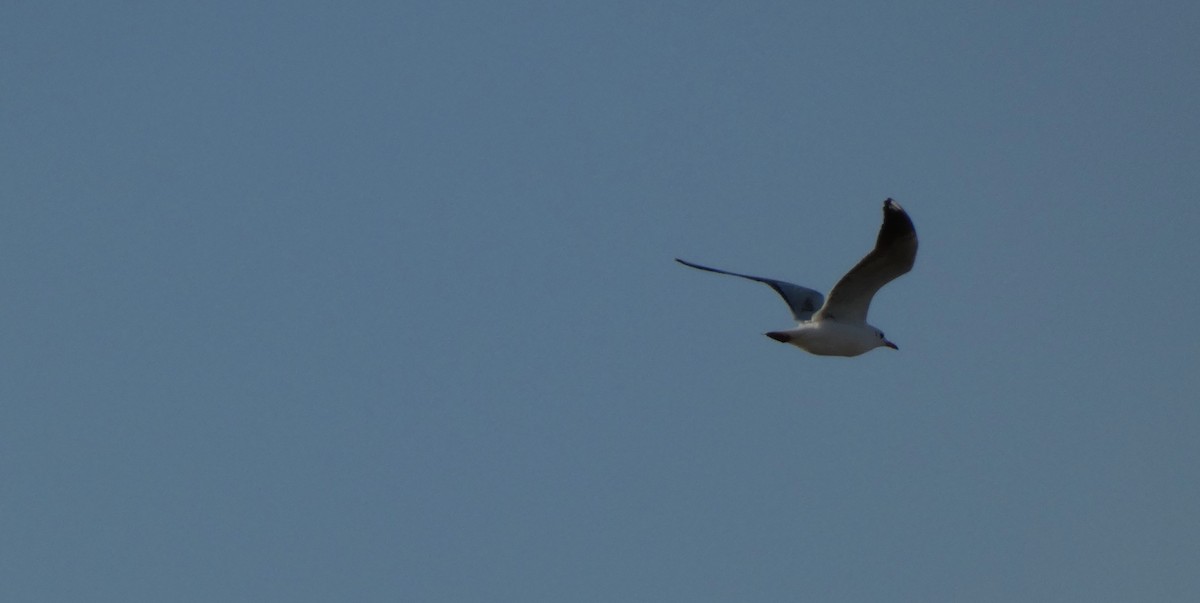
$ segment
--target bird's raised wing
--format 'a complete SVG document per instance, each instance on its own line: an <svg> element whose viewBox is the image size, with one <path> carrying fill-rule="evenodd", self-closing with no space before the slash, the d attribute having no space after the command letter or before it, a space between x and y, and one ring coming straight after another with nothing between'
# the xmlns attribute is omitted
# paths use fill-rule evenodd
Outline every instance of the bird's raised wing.
<svg viewBox="0 0 1200 603"><path fill-rule="evenodd" d="M805 321L810 319L815 311L824 304L824 296L819 292L794 284L772 279L736 273L695 264L681 259L676 258L676 261L686 266L715 273L730 275L756 281L767 285L777 292L787 303L796 321Z"/></svg>
<svg viewBox="0 0 1200 603"><path fill-rule="evenodd" d="M889 198L883 204L884 219L874 249L837 282L831 291L826 302L815 315L816 320L830 319L846 322L865 323L871 299L879 289L896 278L910 271L914 264L918 245L916 233L912 221L901 206Z"/></svg>

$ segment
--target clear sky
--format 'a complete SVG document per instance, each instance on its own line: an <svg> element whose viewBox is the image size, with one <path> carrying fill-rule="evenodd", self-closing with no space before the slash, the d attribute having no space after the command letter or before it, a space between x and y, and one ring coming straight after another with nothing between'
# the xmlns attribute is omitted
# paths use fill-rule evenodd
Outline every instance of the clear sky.
<svg viewBox="0 0 1200 603"><path fill-rule="evenodd" d="M0 275L0 599L7 601L517 601L530 602L905 601L1200 601L1200 242L1200 3L1180 2L191 2L8 1L0 11ZM922 241L915 269L877 295L870 319L901 347L850 359L813 357L761 335L791 325L786 308L766 286L679 267L675 257L827 289L872 246L886 196L908 209Z"/></svg>

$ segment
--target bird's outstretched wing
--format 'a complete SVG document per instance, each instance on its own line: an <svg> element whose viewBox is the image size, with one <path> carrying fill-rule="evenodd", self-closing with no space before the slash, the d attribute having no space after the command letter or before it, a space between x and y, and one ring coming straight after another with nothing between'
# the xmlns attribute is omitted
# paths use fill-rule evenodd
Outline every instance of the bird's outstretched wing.
<svg viewBox="0 0 1200 603"><path fill-rule="evenodd" d="M766 284L774 290L786 301L796 321L804 321L809 320L817 309L821 307L824 302L824 296L817 291L787 282L721 270L696 264L677 258L676 261L686 266L715 273L730 275L752 280Z"/></svg>
<svg viewBox="0 0 1200 603"><path fill-rule="evenodd" d="M914 264L918 246L917 236L912 221L901 206L889 198L884 202L883 209L884 218L874 249L837 282L831 291L826 302L816 314L815 320L832 319L842 322L865 323L871 300L879 289L896 278L910 271Z"/></svg>

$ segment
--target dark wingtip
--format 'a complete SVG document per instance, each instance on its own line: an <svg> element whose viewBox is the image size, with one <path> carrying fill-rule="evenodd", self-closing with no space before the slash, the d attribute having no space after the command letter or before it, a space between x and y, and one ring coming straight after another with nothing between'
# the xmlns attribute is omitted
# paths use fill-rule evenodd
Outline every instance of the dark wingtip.
<svg viewBox="0 0 1200 603"><path fill-rule="evenodd" d="M789 343L792 337L788 334L783 332L769 332L764 334L776 341L783 343Z"/></svg>
<svg viewBox="0 0 1200 603"><path fill-rule="evenodd" d="M908 236L915 236L915 229L911 219L903 208L891 198L886 198L883 208L884 218L877 241L877 247L882 247L900 238Z"/></svg>

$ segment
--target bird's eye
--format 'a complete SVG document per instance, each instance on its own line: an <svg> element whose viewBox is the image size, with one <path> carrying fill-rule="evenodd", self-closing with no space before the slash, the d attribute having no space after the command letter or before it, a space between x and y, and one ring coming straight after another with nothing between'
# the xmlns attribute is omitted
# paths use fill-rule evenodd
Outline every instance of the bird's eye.
<svg viewBox="0 0 1200 603"><path fill-rule="evenodd" d="M879 332L879 335L880 339L884 339L884 334L883 332Z"/></svg>

